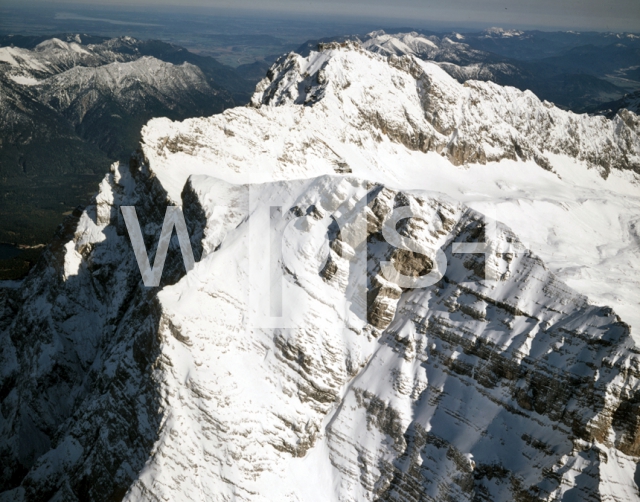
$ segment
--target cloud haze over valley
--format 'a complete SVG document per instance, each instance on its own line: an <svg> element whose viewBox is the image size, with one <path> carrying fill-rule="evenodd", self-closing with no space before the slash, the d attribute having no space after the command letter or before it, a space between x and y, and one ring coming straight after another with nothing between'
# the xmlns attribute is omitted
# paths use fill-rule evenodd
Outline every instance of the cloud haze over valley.
<svg viewBox="0 0 640 502"><path fill-rule="evenodd" d="M572 29L606 31L640 31L640 3L634 0L518 0L403 0L392 2L384 0L351 0L339 2L333 1L268 0L260 2L252 0L189 0L178 2L174 0L136 0L132 2L112 2L106 4L98 0L79 0L64 2L46 2L29 0L24 3L8 0L4 6L37 7L43 6L63 12L79 8L96 8L124 12L147 7L152 13L155 8L200 8L204 13L217 14L233 12L253 16L264 14L292 16L318 16L328 19L341 19L348 18L352 21L366 22L376 19L382 23L412 22L414 26L441 26L471 28L498 26L548 30L561 29Z"/></svg>

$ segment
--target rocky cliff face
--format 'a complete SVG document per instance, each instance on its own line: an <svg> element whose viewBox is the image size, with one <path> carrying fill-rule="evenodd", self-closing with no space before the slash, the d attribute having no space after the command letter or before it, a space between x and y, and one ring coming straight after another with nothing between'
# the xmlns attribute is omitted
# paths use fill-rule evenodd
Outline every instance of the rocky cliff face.
<svg viewBox="0 0 640 502"><path fill-rule="evenodd" d="M0 289L2 379L1 438L3 500L520 500L637 500L639 353L626 318L573 290L518 237L518 231L548 222L536 214L536 183L548 206L562 205L567 222L579 221L567 194L617 193L616 211L637 214L633 183L634 169L617 169L636 154L638 130L623 123L577 116L547 107L529 95L480 84L489 97L413 59L385 59L351 47L331 49L306 59L291 56L275 66L254 97L254 107L230 110L219 116L182 122L154 120L144 129L141 149L129 165L117 164L103 182L94 204L68 218L39 266L18 289ZM513 229L466 205L460 188L472 182L483 198L506 199L475 177L479 168L493 186L507 175L503 165L490 160L520 155L501 142L507 135L488 136L477 114L450 114L437 100L465 105L485 100L486 117L502 117L501 126L547 159L565 180L531 161L512 160L515 177L531 182L521 199L535 211ZM119 206L135 205L148 248L154 249L166 204L182 205L198 264L186 274L174 241L160 289L146 289L141 283ZM485 165L459 168L448 146L438 154L436 144L457 135L475 134L473 149L494 152ZM587 169L590 135L599 126L612 137L608 180ZM431 285L415 289L385 273L385 261L410 279L439 271L437 249L445 256L446 270ZM546 148L555 137L575 129L572 171ZM536 142L548 125L530 120L535 112L561 123L545 144ZM458 253L456 243L485 245L486 254ZM432 137L424 148L410 138ZM389 228L399 241L389 243Z"/></svg>

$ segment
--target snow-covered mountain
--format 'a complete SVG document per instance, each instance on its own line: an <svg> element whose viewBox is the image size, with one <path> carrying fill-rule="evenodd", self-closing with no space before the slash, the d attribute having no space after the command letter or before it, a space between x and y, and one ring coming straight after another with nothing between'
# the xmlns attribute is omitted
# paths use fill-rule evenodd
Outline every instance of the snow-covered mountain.
<svg viewBox="0 0 640 502"><path fill-rule="evenodd" d="M8 72L14 80L19 81L22 77L28 85L28 79L35 79L61 73L77 66L95 67L114 62L133 61L141 56L133 51L121 51L122 46L129 45L135 46L136 40L130 37L110 40L100 44L82 45L82 39L78 35L76 40L66 41L55 38L43 41L31 50L12 46L0 47L0 61L9 67L3 69Z"/></svg>
<svg viewBox="0 0 640 502"><path fill-rule="evenodd" d="M46 166L53 159L38 156L43 144L65 136L80 143L84 140L91 145L81 147L97 146L96 150L112 158L116 158L135 149L139 130L153 116L168 116L178 119L200 114L214 114L234 104L228 93L213 87L200 68L188 63L175 65L147 56L126 62L114 62L98 66L73 66L69 69L38 80L33 75L42 75L40 71L27 74L25 70L25 59L14 57L20 63L19 74L10 69L0 76L0 85L5 91L0 99L0 115L3 119L2 130L4 140L2 156L5 169L10 172L20 168L20 162L12 162L16 156L22 158L22 169L37 174L66 169L62 159ZM88 168L100 171L100 164ZM63 149L55 154L65 156ZM69 162L65 172L71 171Z"/></svg>
<svg viewBox="0 0 640 502"><path fill-rule="evenodd" d="M388 134L412 150L443 152L452 163L459 164L474 162L483 163L509 158L526 160L532 159L545 168L552 169L546 154L564 153L602 169L606 175L612 167L640 172L640 144L637 115L623 112L611 121L563 112L549 103L539 101L533 93L483 82L468 82L462 85L449 78L434 65L423 64L412 58L392 57L387 60L387 65L398 70L399 75L409 75L414 82L393 81L385 75L369 77L369 82L377 78L381 87L390 82L398 91L399 103L393 106L393 114L387 115L353 101L360 115L372 125L384 128ZM254 96L252 104L280 105L288 103L307 104L320 99L332 88L334 96L340 83L324 81L322 69L312 66L305 71L297 71L302 63L294 54L272 69L273 78L264 82L257 88L265 93ZM417 87L416 92L405 93L403 87L412 83ZM352 82L345 76L344 86Z"/></svg>
<svg viewBox="0 0 640 502"><path fill-rule="evenodd" d="M640 251L639 125L637 115L623 110L614 120L564 112L528 93L483 82L458 83L435 64L404 56L381 56L350 43L330 45L306 58L295 54L282 58L258 86L250 106L180 122L154 118L143 130L140 151L128 164L114 164L92 206L68 218L36 270L18 287L0 289L2 420L0 424L3 500L421 500L637 500L639 357L637 345ZM167 203L182 205L198 264L186 275L174 241L160 290L143 287L119 206L135 205L148 248L155 244ZM447 257L445 275L431 286L412 290L393 282L382 270L388 260L408 277L432 272L437 248ZM406 206L414 213L390 227L419 244L422 254L393 247L384 234L394 209ZM275 327L261 315L273 286L282 289L285 325ZM488 256L454 252L454 242L489 244Z"/></svg>
<svg viewBox="0 0 640 502"><path fill-rule="evenodd" d="M129 62L116 62L95 68L77 67L52 77L32 87L39 101L61 114L86 137L90 137L101 149L115 156L128 148L131 152L135 147L136 136L131 129L139 130L148 119L154 116L188 117L196 113L213 114L233 104L227 93L213 88L200 68L188 63L175 65L148 56Z"/></svg>
<svg viewBox="0 0 640 502"><path fill-rule="evenodd" d="M227 90L237 104L246 102L253 89L233 68L220 63L213 58L194 54L182 47L158 40L141 40L127 36L109 39L102 37L74 34L69 34L40 41L39 37L0 36L0 44L6 46L0 48L0 72L7 73L16 81L26 84L34 83L37 78L45 78L51 75L60 73L75 67L96 67L115 62L127 62L136 60L146 56L153 57L165 62L180 65L186 62L199 67L205 74L213 88Z"/></svg>
<svg viewBox="0 0 640 502"><path fill-rule="evenodd" d="M640 50L634 38L627 37L608 47L592 46L576 47L574 43L568 51L557 50L567 42L561 33L545 35L559 40L539 40L539 33L494 28L480 33L459 34L455 32L442 34L413 32L387 33L382 30L372 32L363 36L335 37L321 42L356 40L370 51L384 55L411 55L423 60L436 62L448 73L460 82L471 80L482 80L533 91L539 97L553 102L567 109L582 112L593 106L621 97L627 92L640 86L632 72ZM542 47L553 48L554 57L535 58L536 48L540 43ZM619 77L624 77L630 88L619 87L620 79L611 79L609 74L615 74ZM309 42L300 49L315 49L318 44ZM516 57L505 55L511 53L509 46L513 46ZM584 43L594 42L588 36Z"/></svg>
<svg viewBox="0 0 640 502"><path fill-rule="evenodd" d="M403 32L392 34L387 33L383 30L377 30L360 37L355 36L347 37L333 37L337 40L326 40L320 43L343 42L351 41L359 43L364 48L372 52L386 56L397 56L410 55L426 61L433 61L439 63L442 68L461 82L471 79L487 80L502 83L506 78L512 83L530 77L529 72L521 68L517 61L508 59L485 51L474 49L465 42L465 36L457 33L445 34L424 34L416 32ZM307 43L307 48L314 51L318 45L314 43ZM309 51L299 51L305 56Z"/></svg>
<svg viewBox="0 0 640 502"><path fill-rule="evenodd" d="M178 66L150 57L143 57L133 62L108 64L98 68L76 67L71 70L56 76L37 86L41 101L55 109L66 113L82 100L84 106L72 110L79 123L87 109L94 105L99 96L116 95L123 105L133 110L139 103L149 99L156 99L168 107L175 106L176 96L182 97L196 91L205 95L212 92L202 71L197 67L188 63Z"/></svg>
<svg viewBox="0 0 640 502"><path fill-rule="evenodd" d="M394 55L398 56L407 55L412 55L420 59L438 61L444 61L461 65L467 65L473 63L489 63L492 55L483 51L475 50L463 42L464 37L458 34L448 36L424 35L416 32L388 34L382 30L369 33L362 41L362 47L373 52L387 56ZM499 56L493 56L494 61L503 61Z"/></svg>
<svg viewBox="0 0 640 502"><path fill-rule="evenodd" d="M481 82L458 83L434 64L409 58L382 58L352 46L345 50L335 47L305 58L293 54L273 66L269 78L260 83L251 102L259 108L237 108L215 117L193 119L179 123L156 119L143 129L142 148L151 165L171 181L169 195L176 201L188 174L208 174L215 168L216 175L232 182L246 183L245 164L260 165L248 178L254 182L346 171L393 186L443 191L483 212L498 212L498 219L507 223L568 282L604 305L612 302L640 327L637 305L640 287L630 270L639 266L637 244L638 199L637 184L639 145L637 115L623 111L613 120L562 111L537 99L532 93ZM449 167L467 164L464 171Z"/></svg>

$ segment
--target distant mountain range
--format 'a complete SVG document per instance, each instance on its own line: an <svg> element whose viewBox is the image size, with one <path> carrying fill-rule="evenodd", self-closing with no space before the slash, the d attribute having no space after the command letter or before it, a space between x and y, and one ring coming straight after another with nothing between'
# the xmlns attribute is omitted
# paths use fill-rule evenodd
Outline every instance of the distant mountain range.
<svg viewBox="0 0 640 502"><path fill-rule="evenodd" d="M610 102L599 104L590 111L594 113L605 115L610 118L614 117L619 110L623 108L627 109L636 113L636 114L640 114L640 91L636 91L636 92L628 94L617 100Z"/></svg>
<svg viewBox="0 0 640 502"><path fill-rule="evenodd" d="M0 104L0 183L4 192L0 207L3 216L0 228L0 241L33 244L48 241L63 212L71 210L77 203L88 199L86 195L97 182L94 178L81 177L78 182L67 183L55 202L46 195L61 177L103 174L114 160L127 159L138 146L140 129L150 118L162 116L177 120L198 116L207 116L247 102L254 86L232 68L221 64L212 58L196 55L178 46L158 41L143 41L128 37L110 39L84 35L63 35L53 38L14 36L0 37Z"/></svg>
<svg viewBox="0 0 640 502"><path fill-rule="evenodd" d="M176 120L194 116L209 115L248 100L252 86L231 68L220 64L211 58L198 56L178 47L155 41L144 42L127 37L83 45L81 37L77 35L66 40L55 38L43 41L31 49L14 45L0 48L0 82L5 98L0 106L2 136L5 141L0 154L2 176L11 176L17 169L27 174L104 171L102 166L92 166L96 159L126 158L136 148L141 125L154 116L167 116ZM51 141L58 142L62 136L73 144L80 154L71 159L62 148L51 148L47 156L40 155L40 149ZM36 40L24 37L16 41L28 46Z"/></svg>

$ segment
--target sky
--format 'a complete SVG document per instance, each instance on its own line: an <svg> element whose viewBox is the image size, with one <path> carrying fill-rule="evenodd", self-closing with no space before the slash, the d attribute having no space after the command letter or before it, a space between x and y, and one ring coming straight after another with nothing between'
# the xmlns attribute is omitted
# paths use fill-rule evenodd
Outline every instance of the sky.
<svg viewBox="0 0 640 502"><path fill-rule="evenodd" d="M453 0L344 0L339 2L316 0L264 0L260 3L250 0L186 0L195 5L222 5L255 7L259 5L266 9L280 11L295 10L301 13L315 13L354 16L363 15L373 17L460 23L486 23L510 26L522 26L590 28L607 31L640 31L640 0ZM138 0L152 2L157 0Z"/></svg>
<svg viewBox="0 0 640 502"><path fill-rule="evenodd" d="M494 26L519 28L592 30L597 31L621 31L640 32L640 0L421 0L343 0L339 2L322 0L121 0L106 2L102 0L67 0L67 3L79 6L114 7L118 5L154 7L187 6L211 9L230 9L253 12L285 13L301 15L329 17L345 17L356 19L406 20L414 23L427 22L473 27ZM35 3L35 0L21 0L20 5ZM0 5L5 4L15 0L0 0Z"/></svg>

